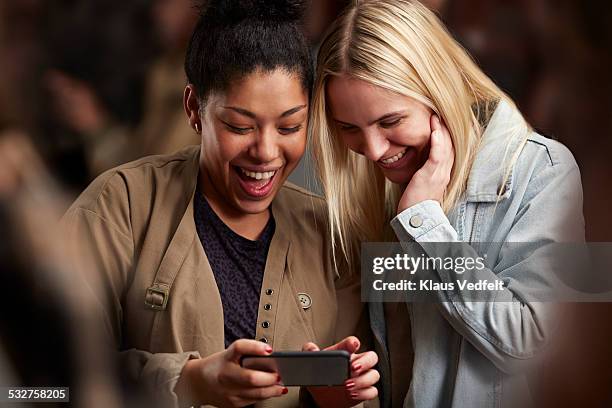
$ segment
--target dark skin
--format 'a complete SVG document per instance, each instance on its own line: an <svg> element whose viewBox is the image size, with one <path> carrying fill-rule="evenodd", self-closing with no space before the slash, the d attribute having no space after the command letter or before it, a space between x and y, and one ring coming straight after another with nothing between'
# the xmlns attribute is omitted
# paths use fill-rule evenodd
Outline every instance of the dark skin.
<svg viewBox="0 0 612 408"><path fill-rule="evenodd" d="M270 217L270 205L286 179L304 154L307 135L308 95L298 77L280 69L270 72L254 72L235 82L225 93L208 96L206 108L201 109L199 100L192 85L185 87L184 106L190 125L203 136L200 163L201 188L209 204L226 225L243 237L254 240L260 236ZM255 340L240 339L225 350L200 359L189 360L184 367L175 390L182 406L208 404L223 407L236 407L248 405L288 393L277 374L247 369L240 366L240 358L245 355L269 355L272 351L269 345ZM359 347L359 340L352 336L331 347L345 350L353 355L353 364L358 367L345 387L336 387L332 389L313 389L311 393L316 400L340 407L353 405L376 392L374 384L378 379L378 373L372 367L378 362L375 352L354 354ZM259 179L250 179L243 174L244 169L252 175L259 173ZM309 343L304 345L304 350L315 350L316 345ZM258 188L248 188L252 184ZM259 189L264 183L267 187Z"/></svg>
<svg viewBox="0 0 612 408"><path fill-rule="evenodd" d="M199 101L192 86L186 86L184 104L191 125L194 129L197 124L202 134L202 148L200 168L203 192L213 209L228 226L237 233L249 239L256 239L262 232L269 218L269 207L284 182L297 165L305 150L308 109L308 96L297 77L278 70L271 73L255 72L238 81L224 95L210 95L201 119ZM250 195L240 184L240 169L264 172L275 172L269 194L260 197Z"/></svg>

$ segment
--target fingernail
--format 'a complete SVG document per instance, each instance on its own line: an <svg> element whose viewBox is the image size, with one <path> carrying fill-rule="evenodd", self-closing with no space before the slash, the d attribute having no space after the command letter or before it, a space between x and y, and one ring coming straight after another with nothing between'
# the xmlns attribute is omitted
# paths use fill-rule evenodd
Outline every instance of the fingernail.
<svg viewBox="0 0 612 408"><path fill-rule="evenodd" d="M353 370L353 371L357 371L361 369L362 367L362 365L360 364L356 364L352 366Z"/></svg>
<svg viewBox="0 0 612 408"><path fill-rule="evenodd" d="M355 385L355 383L351 381L350 381L346 383L346 388L348 389L352 389Z"/></svg>
<svg viewBox="0 0 612 408"><path fill-rule="evenodd" d="M288 393L288 390L285 386L282 390L282 394L284 395Z"/></svg>
<svg viewBox="0 0 612 408"><path fill-rule="evenodd" d="M353 392L350 394L351 398L357 398L358 394L355 392Z"/></svg>
<svg viewBox="0 0 612 408"><path fill-rule="evenodd" d="M273 351L271 347L270 346L266 346L265 348L265 352L270 353Z"/></svg>

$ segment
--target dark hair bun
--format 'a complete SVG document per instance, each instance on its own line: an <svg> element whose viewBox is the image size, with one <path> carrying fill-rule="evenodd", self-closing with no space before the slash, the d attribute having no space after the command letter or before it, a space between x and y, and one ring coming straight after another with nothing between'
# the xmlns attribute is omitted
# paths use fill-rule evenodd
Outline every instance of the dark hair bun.
<svg viewBox="0 0 612 408"><path fill-rule="evenodd" d="M306 6L306 0L209 0L204 2L202 10L202 15L207 21L218 24L235 24L245 20L252 20L282 22L286 22L290 23L299 21L302 17Z"/></svg>

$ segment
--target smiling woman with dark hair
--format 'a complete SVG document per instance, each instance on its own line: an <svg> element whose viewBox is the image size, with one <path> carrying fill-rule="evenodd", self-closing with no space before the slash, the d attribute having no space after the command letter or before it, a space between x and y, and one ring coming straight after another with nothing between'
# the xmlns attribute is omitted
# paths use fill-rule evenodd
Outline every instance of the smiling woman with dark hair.
<svg viewBox="0 0 612 408"><path fill-rule="evenodd" d="M93 260L92 287L105 306L105 321L124 362L127 376L174 405L246 406L277 396L269 406L297 406L299 389L287 390L278 374L242 368L239 363L243 354L266 355L273 350L314 349L313 343L328 346L348 334L352 334L362 316L358 285L342 272L338 275L330 260L330 242L326 233L323 200L285 181L304 153L312 72L312 57L297 23L301 15L301 1L212 1L204 8L188 48L185 67L188 79L183 102L190 126L202 137L201 147L189 147L173 155L148 157L106 172L92 183L69 210L65 221L79 237L88 260ZM376 353L367 352L353 355L351 378L344 387L310 391L318 403L348 406L376 396ZM359 347L359 339L350 336L332 347L355 353Z"/></svg>

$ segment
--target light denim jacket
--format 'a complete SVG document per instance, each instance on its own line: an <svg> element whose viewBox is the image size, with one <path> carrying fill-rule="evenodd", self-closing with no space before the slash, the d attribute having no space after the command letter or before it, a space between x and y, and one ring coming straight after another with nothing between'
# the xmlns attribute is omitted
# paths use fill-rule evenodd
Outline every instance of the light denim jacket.
<svg viewBox="0 0 612 408"><path fill-rule="evenodd" d="M529 405L530 399L525 372L532 359L551 339L555 324L550 324L550 304L542 302L509 302L547 288L546 278L540 276L532 261L541 256L540 249L550 242L584 242L584 221L582 211L582 192L579 169L571 153L561 144L534 133L530 134L508 178L502 196L497 196L507 171L506 148L513 153L522 141L518 138L507 139L508 131L519 119L519 113L507 103L500 102L483 134L483 141L470 173L466 193L447 217L436 201L424 201L405 210L392 220L391 224L400 242L519 242L530 243L530 254L512 252L512 247L499 249L495 254L494 268L482 270L482 278L491 280L495 276L504 280L506 289L499 296L507 302L471 302L457 295L458 290L437 292L438 303L409 303L414 359L411 385L404 402L404 407L497 407ZM390 376L386 336L382 303L369 303L371 327L378 344L382 388L381 404L390 407ZM451 281L453 277L438 271L439 281ZM423 222L409 222L415 216L419 216ZM473 249L466 244L464 250L474 255Z"/></svg>

